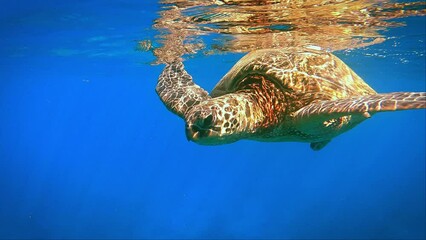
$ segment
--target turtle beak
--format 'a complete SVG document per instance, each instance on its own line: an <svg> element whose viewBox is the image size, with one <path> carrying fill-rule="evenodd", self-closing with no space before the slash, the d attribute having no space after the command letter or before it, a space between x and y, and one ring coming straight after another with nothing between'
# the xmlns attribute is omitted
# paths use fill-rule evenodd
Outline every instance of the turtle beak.
<svg viewBox="0 0 426 240"><path fill-rule="evenodd" d="M199 138L199 133L198 131L194 131L195 129L191 126L193 125L188 125L186 128L186 137L188 141L194 141L194 142L198 140Z"/></svg>
<svg viewBox="0 0 426 240"><path fill-rule="evenodd" d="M189 141L199 142L200 138L205 138L210 136L212 132L210 129L212 127L214 118L211 114L206 117L196 117L194 121L187 123L186 128L186 136Z"/></svg>
<svg viewBox="0 0 426 240"><path fill-rule="evenodd" d="M210 129L206 129L197 125L198 124L189 124L186 128L186 136L189 142L190 141L199 142L201 139L202 138L204 139L208 137L212 134L212 131Z"/></svg>

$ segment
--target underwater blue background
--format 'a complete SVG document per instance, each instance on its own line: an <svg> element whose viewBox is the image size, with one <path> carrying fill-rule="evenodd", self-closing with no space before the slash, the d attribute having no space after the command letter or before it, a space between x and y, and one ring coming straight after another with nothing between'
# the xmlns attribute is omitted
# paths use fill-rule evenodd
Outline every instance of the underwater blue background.
<svg viewBox="0 0 426 240"><path fill-rule="evenodd" d="M136 51L137 41L152 38L156 32L150 28L160 6L155 0L94 1L1 1L0 17L0 238L292 238L367 238L394 239L425 238L425 110L381 113L334 140L321 151L314 152L305 143L266 143L243 141L228 145L210 147L200 146L186 140L183 121L165 109L154 90L157 78L164 66L149 64L155 60L151 52ZM425 16L402 19L408 26L388 30L384 35L400 37L372 47L337 54L378 92L405 91L425 91ZM209 90L242 55L237 54L197 56L186 61L187 69L197 83ZM387 52L400 54L385 57ZM420 50L423 54L408 54Z"/></svg>

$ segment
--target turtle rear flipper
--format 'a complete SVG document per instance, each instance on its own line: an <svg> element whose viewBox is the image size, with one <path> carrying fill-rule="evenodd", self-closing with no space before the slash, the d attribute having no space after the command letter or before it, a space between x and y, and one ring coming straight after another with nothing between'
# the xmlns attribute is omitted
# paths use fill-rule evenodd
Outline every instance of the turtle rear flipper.
<svg viewBox="0 0 426 240"><path fill-rule="evenodd" d="M316 142L312 142L310 145L311 149L315 151L318 151L325 147L331 140L323 140L325 141Z"/></svg>
<svg viewBox="0 0 426 240"><path fill-rule="evenodd" d="M360 96L344 99L322 101L310 104L300 109L293 114L295 124L297 129L303 132L314 135L325 135L330 134L329 139L338 135L352 128L373 114L378 112L417 109L421 109L426 108L426 92L397 92L393 93Z"/></svg>
<svg viewBox="0 0 426 240"><path fill-rule="evenodd" d="M210 98L207 92L199 86L193 82L192 78L186 71L182 62L173 62L175 63L167 64L163 71L159 77L156 89L157 94L159 95L162 101L167 107L170 110L174 113L183 118L185 113L193 106L205 100Z"/></svg>

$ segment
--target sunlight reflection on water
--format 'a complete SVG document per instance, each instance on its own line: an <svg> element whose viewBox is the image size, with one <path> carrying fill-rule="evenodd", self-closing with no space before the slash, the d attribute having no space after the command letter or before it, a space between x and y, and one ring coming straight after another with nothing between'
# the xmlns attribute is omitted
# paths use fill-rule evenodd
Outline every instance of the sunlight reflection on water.
<svg viewBox="0 0 426 240"><path fill-rule="evenodd" d="M193 1L171 0L162 0L158 19L154 23L153 27L158 30L158 35L153 39L146 39L140 42L140 50L152 50L157 58L157 63L171 62L187 54L216 54L225 52L248 52L256 49L298 47L310 46L328 51L347 50L374 45L393 38L382 34L387 28L405 26L399 19L410 16L421 16L426 14L426 2L392 3L378 0L374 1L361 0L341 1L310 0L302 1L260 0L256 1L238 0L203 0Z"/></svg>

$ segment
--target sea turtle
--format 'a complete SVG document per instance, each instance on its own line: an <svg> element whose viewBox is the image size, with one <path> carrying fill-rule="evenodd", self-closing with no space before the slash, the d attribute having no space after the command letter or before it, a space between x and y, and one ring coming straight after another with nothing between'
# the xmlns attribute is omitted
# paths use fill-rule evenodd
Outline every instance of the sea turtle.
<svg viewBox="0 0 426 240"><path fill-rule="evenodd" d="M186 135L189 140L205 145L214 145L234 142L241 139L249 139L263 141L286 141L309 142L312 149L317 150L321 149L333 138L350 129L377 112L426 108L426 92L398 92L383 94L378 94L341 60L331 53L312 49L300 48L296 49L268 49L252 51L239 60L219 82L210 94L194 83L191 76L185 71L183 63L178 61L166 65L158 80L156 91L167 108L186 120Z"/></svg>

